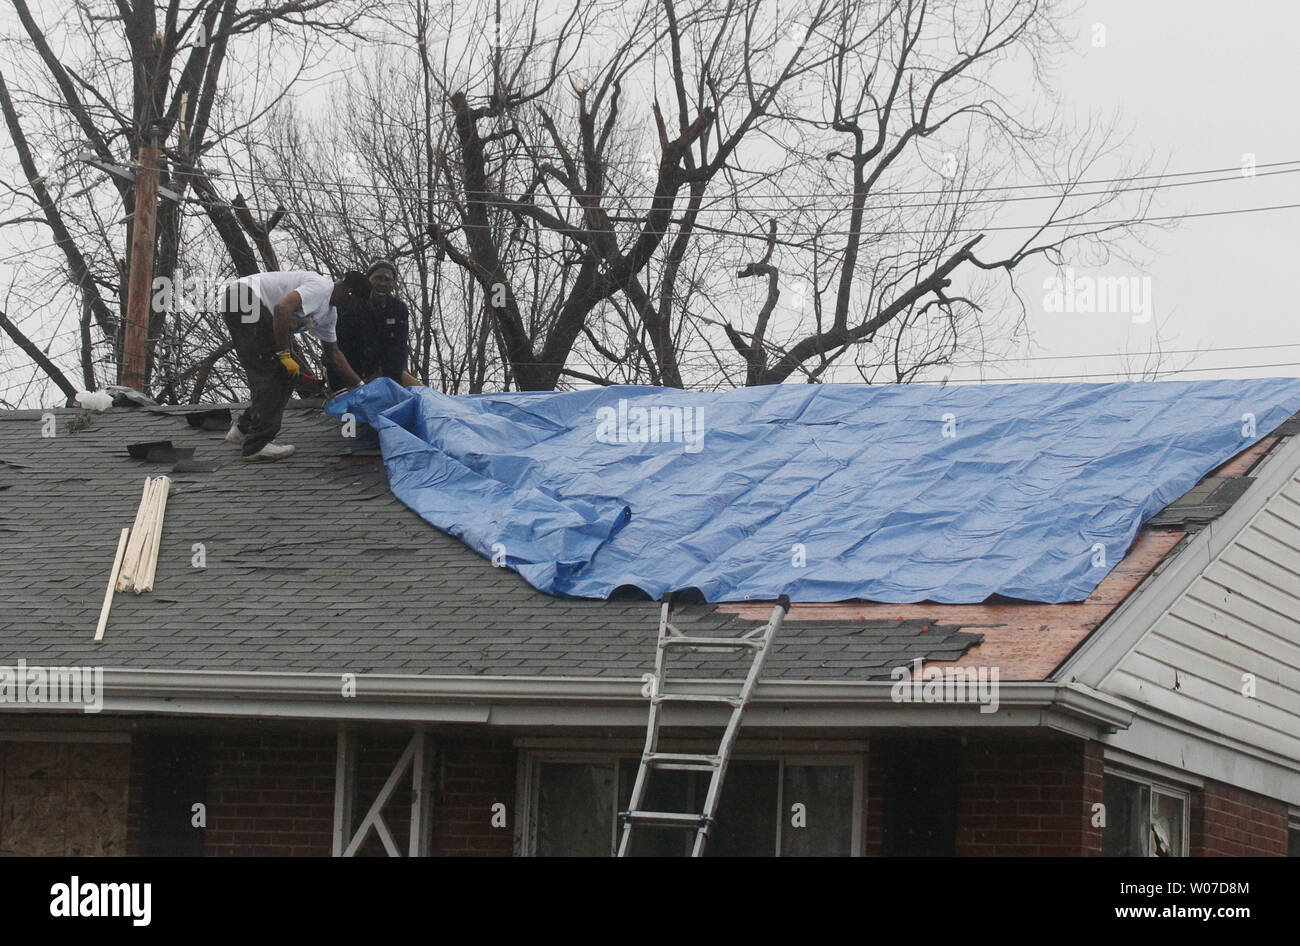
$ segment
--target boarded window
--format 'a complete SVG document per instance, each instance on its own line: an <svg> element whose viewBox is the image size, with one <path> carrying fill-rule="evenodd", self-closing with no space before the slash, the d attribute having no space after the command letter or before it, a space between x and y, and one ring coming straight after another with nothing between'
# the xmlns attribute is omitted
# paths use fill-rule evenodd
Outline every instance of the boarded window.
<svg viewBox="0 0 1300 946"><path fill-rule="evenodd" d="M696 799L703 797L699 784L699 773L665 770L656 772L651 776L642 806L644 810L679 812L696 811ZM670 829L664 830L652 828L634 831L630 851L631 856L653 856L664 857L689 855L693 834L685 830ZM623 759L619 765L620 779L618 810L627 810L637 772L637 760Z"/></svg>
<svg viewBox="0 0 1300 946"><path fill-rule="evenodd" d="M844 827L853 823L853 769L849 766L789 764L784 768L782 856L849 856L852 851L852 834Z"/></svg>
<svg viewBox="0 0 1300 946"><path fill-rule="evenodd" d="M706 849L706 856L772 857L776 855L778 788L779 766L777 762L755 762L735 761L728 766L717 814L717 822L711 833ZM703 810L709 777L701 773L698 782L696 808Z"/></svg>

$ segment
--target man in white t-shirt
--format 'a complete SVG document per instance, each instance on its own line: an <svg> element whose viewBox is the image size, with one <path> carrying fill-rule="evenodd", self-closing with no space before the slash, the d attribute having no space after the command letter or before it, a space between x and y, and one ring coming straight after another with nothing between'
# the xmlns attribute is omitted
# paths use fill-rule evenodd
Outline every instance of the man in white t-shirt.
<svg viewBox="0 0 1300 946"><path fill-rule="evenodd" d="M224 286L219 304L238 358L247 375L252 403L227 434L226 441L241 444L244 460L266 461L282 459L293 453L294 447L272 442L280 429L284 410L301 370L291 351L291 335L306 332L322 342L326 363L331 364L350 388L362 383L336 342L337 312L335 306L367 291L369 283L360 272L348 272L338 281L310 271L274 271L242 277Z"/></svg>

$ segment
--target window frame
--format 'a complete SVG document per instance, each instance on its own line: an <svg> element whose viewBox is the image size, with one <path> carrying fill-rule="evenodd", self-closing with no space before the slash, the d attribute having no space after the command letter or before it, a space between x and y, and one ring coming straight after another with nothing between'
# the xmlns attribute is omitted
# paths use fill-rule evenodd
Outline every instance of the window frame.
<svg viewBox="0 0 1300 946"><path fill-rule="evenodd" d="M621 827L617 815L619 791L618 774L624 761L631 760L639 764L641 751L618 747L606 751L572 749L525 748L520 750L517 777L521 810L517 819L516 849L522 857L536 857L538 800L541 765L547 763L613 765L616 773L613 825L610 852L612 857L616 851ZM768 752L753 750L732 753L731 762L777 762L777 809L774 856L781 857L783 834L788 816L784 795L785 770L787 765L850 767L853 777L850 857L863 857L865 837L866 761L864 752L850 751L821 752L803 751ZM674 751L691 751L691 748L674 748Z"/></svg>
<svg viewBox="0 0 1300 946"><path fill-rule="evenodd" d="M1148 790L1148 801L1147 824L1153 819L1157 794L1180 799L1182 803L1181 833L1183 851L1173 856L1183 858L1188 857L1191 845L1190 826L1192 790L1150 775L1137 770L1104 765L1103 775L1121 779L1138 785L1145 786ZM1147 852L1146 857L1157 856ZM1109 810L1106 811L1109 827ZM1103 804L1105 804L1104 787L1103 789Z"/></svg>

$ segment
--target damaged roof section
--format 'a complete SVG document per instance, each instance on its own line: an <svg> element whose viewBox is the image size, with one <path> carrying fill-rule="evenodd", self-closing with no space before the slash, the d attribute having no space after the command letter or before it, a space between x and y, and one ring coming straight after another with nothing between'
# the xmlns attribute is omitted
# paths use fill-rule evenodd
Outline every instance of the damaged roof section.
<svg viewBox="0 0 1300 946"><path fill-rule="evenodd" d="M1300 413L1283 422L1275 431L1217 468L1145 524L1122 560L1085 601L1050 605L997 599L974 605L907 605L855 602L797 605L790 617L813 621L878 620L891 615L899 620L923 618L981 633L983 640L954 660L935 658L938 665L998 666L1002 681L1046 680L1129 596L1136 594L1170 564L1187 545L1193 535L1225 514L1249 492L1258 466L1292 436L1300 433ZM724 610L755 619L762 609L753 605L723 605Z"/></svg>
<svg viewBox="0 0 1300 946"><path fill-rule="evenodd" d="M291 461L268 466L242 463L217 424L189 424L190 409L115 409L70 432L76 411L56 410L56 437L42 437L42 411L0 414L0 661L139 669L544 677L637 677L652 668L659 607L647 601L585 601L547 596L433 528L393 497L381 462L310 404L293 401L282 439L299 447ZM795 605L769 656L764 679L886 681L892 669L922 657L927 664L999 667L1002 681L1043 680L1126 599L1174 558L1203 518L1250 489L1227 482L1247 476L1280 441L1285 427L1238 455L1172 505L1182 510L1142 529L1126 555L1086 601L1055 605L996 600L974 605L840 603ZM125 444L166 439L220 465L212 473L175 473L153 594L117 596L104 643L90 643L118 535L136 511L143 477L160 472L159 466L127 458ZM740 621L765 622L771 605L754 603L679 610L673 621L704 633L736 633ZM719 676L717 662L682 657L672 671L686 677Z"/></svg>
<svg viewBox="0 0 1300 946"><path fill-rule="evenodd" d="M1219 476L1211 475L1204 478L1185 494L1149 520L1147 526L1154 529L1175 529L1190 533L1198 531L1227 512L1237 500L1241 498L1253 482L1250 476Z"/></svg>
<svg viewBox="0 0 1300 946"><path fill-rule="evenodd" d="M392 495L381 461L362 450L312 404L293 401L281 439L298 447L292 460L272 465L241 463L217 425L190 425L183 409L113 409L69 430L78 412L57 410L55 437L42 437L42 411L0 415L0 664L87 665L133 669L636 678L652 668L659 608L648 601L586 601L548 597L425 523ZM982 639L979 629L962 630L921 617L787 623L769 655L764 679L888 680L890 669L915 660L955 659ZM103 644L91 642L119 532L133 521L143 479L168 468L127 457L126 444L165 440L220 465L211 472L169 473L172 483L153 593L116 595ZM735 617L709 608L681 618L704 632L734 630ZM719 677L715 661L684 656L673 668L684 677Z"/></svg>
<svg viewBox="0 0 1300 946"><path fill-rule="evenodd" d="M699 392L649 387L622 387L458 398L381 379L329 403L332 416L354 415L379 429L392 490L427 521L487 556L504 549L504 563L547 594L606 599L629 585L652 597L695 589L709 602L767 601L782 593L805 603L857 600L967 604L996 598L1055 603L1083 601L1095 590L1146 519L1300 410L1300 378L1195 381L970 385L952 389L926 385L796 385Z"/></svg>

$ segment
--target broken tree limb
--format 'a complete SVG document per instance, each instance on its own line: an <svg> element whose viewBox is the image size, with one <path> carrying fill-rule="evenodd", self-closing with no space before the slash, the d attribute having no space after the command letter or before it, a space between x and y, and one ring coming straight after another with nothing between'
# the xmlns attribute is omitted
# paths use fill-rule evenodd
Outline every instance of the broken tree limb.
<svg viewBox="0 0 1300 946"><path fill-rule="evenodd" d="M40 348L24 334L10 321L5 312L0 311L0 327L64 393L71 407L77 393L76 389Z"/></svg>

